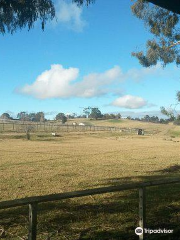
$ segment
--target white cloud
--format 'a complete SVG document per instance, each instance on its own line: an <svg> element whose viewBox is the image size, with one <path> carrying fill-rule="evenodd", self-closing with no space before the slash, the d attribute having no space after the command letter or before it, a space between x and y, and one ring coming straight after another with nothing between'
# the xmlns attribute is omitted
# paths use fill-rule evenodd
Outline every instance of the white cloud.
<svg viewBox="0 0 180 240"><path fill-rule="evenodd" d="M148 105L147 101L140 97L136 96L129 95L125 95L125 96L120 97L115 100L112 104L114 106L120 107L123 108L134 109L138 109Z"/></svg>
<svg viewBox="0 0 180 240"><path fill-rule="evenodd" d="M137 77L152 75L158 72L150 69L146 71L143 69L137 70L135 69L124 72L122 70L119 66L115 66L112 68L102 73L91 73L79 79L79 69L71 67L66 69L61 64L55 64L51 65L51 69L46 71L42 72L32 84L27 84L23 87L17 91L17 92L29 95L39 99L58 98L66 98L75 97L90 98L99 96L104 95L109 93L117 95L121 95L123 91L122 86L122 82L129 79L133 79ZM119 100L129 103L133 97L130 96ZM118 104L118 98L113 104ZM129 108L134 108L133 106Z"/></svg>
<svg viewBox="0 0 180 240"><path fill-rule="evenodd" d="M85 76L81 82L77 83L76 87L81 91L78 92L78 96L83 97L90 97L102 95L108 93L109 91L108 87L112 84L116 82L121 82L122 80L122 72L119 66L116 66L111 69L106 71L103 73L93 73L86 76Z"/></svg>
<svg viewBox="0 0 180 240"><path fill-rule="evenodd" d="M17 91L24 94L30 95L36 98L42 99L53 98L60 98L81 97L88 98L102 95L107 93L108 89L104 88L116 81L120 81L122 74L121 70L117 65L113 68L102 73L96 73L90 74L84 77L82 81L76 81L78 77L79 73L79 69L75 68L71 68L65 69L62 65L56 64L57 65L52 65L50 70L45 71L40 75L37 78L34 83L30 85L26 85L22 88Z"/></svg>
<svg viewBox="0 0 180 240"><path fill-rule="evenodd" d="M70 29L75 30L73 31L81 32L86 25L85 19L84 21L82 18L83 9L82 7L78 7L76 3L69 2L62 0L58 0L55 6L56 10L56 21L53 21L53 25L55 26L59 23L63 24Z"/></svg>

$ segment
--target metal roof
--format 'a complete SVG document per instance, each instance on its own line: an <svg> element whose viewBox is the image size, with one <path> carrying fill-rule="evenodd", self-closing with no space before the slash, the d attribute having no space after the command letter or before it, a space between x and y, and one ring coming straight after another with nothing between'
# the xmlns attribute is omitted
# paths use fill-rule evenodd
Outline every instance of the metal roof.
<svg viewBox="0 0 180 240"><path fill-rule="evenodd" d="M154 4L164 8L175 13L180 14L180 0L146 0Z"/></svg>

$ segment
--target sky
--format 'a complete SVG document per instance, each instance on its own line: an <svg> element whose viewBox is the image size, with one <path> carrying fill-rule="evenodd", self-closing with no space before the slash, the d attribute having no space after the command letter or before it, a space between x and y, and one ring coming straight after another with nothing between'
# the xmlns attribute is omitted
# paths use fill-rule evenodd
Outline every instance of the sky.
<svg viewBox="0 0 180 240"><path fill-rule="evenodd" d="M38 21L32 30L23 29L18 31L12 35L8 34L0 35L0 103L1 101L0 113L9 112L14 116L21 111L34 112L43 111L47 118L53 118L58 112L71 113L82 113L83 108L88 106L97 107L104 113L120 112L125 115L134 115L153 114L158 115L161 106L167 107L176 102L175 96L180 87L179 69L173 64L163 68L160 64L151 68L143 68L139 63L137 59L131 56L131 52L145 49L146 40L154 38L145 27L143 23L132 14L131 9L132 1L122 0L113 0L113 5L111 0L96 0L96 3L87 7L80 8L70 1L66 0L56 0L55 4L56 8L56 19L48 23L45 27L45 31L41 31L41 26Z"/></svg>

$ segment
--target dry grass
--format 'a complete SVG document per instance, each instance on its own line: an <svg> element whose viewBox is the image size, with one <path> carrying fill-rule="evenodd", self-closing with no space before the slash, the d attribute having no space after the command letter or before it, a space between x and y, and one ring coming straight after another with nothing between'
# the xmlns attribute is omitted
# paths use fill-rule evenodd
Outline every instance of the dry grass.
<svg viewBox="0 0 180 240"><path fill-rule="evenodd" d="M148 131L156 130L158 134L150 136L128 136L117 133L104 132L74 133L62 133L61 136L54 138L48 134L38 133L31 136L31 141L25 140L23 134L5 133L0 135L0 178L1 190L0 197L1 201L35 195L41 195L96 187L101 186L113 185L124 182L129 182L143 180L149 180L162 177L179 176L180 140L175 136L180 129L171 125L147 124L142 123L141 128L146 127ZM65 201L55 204L48 204L42 205L40 213L39 239L46 239L48 232L55 233L51 239L94 239L98 240L105 239L126 239L124 233L128 233L131 239L136 239L133 232L137 224L137 211L138 206L137 197L137 192L132 191L118 194L108 194L105 196L100 196ZM159 206L153 206L154 213L163 215L162 208L167 206L167 202L169 207L164 216L164 221L159 219L149 212L149 224L154 225L154 217L157 221L155 225L171 223L174 226L179 215L174 213L174 207L180 209L178 198L173 191L176 191L176 187L168 189L168 195L165 188L157 190L160 195L156 196L154 191L150 189L149 204L153 204L155 199L159 201L160 196L164 198L166 202L161 201ZM21 214L18 209L5 211L5 214L0 222L10 233L23 235L26 231L25 227L27 220L27 209L23 207ZM134 122L124 121L124 126L133 127ZM8 239L16 239L8 235ZM171 137L172 133L176 133L173 138ZM20 214L17 221L16 214ZM128 195L130 199L124 199Z"/></svg>
<svg viewBox="0 0 180 240"><path fill-rule="evenodd" d="M123 178L138 178L141 176L154 175L159 171L172 165L178 164L180 152L180 142L164 140L163 138L156 137L120 136L113 136L109 133L104 134L99 133L93 134L80 134L64 134L64 136L56 138L52 141L50 136L46 142L46 137L40 141L27 141L24 139L5 139L1 140L0 149L0 156L1 162L0 166L1 174L1 186L6 186L1 191L1 200L9 199L40 194L45 194L97 186L109 184L110 179Z"/></svg>

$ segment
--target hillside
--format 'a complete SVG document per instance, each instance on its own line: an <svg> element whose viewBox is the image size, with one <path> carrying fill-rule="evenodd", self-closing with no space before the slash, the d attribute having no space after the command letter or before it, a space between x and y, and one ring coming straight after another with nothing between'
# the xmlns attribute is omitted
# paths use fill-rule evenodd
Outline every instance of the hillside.
<svg viewBox="0 0 180 240"><path fill-rule="evenodd" d="M180 135L180 126L173 125L172 123L166 124L151 123L147 122L136 121L132 120L124 119L116 120L118 119L106 120L96 120L84 119L80 118L82 119L74 119L68 120L68 124L70 124L74 122L81 123L81 122L86 124L88 125L103 126L107 126L125 128L141 128L148 132L152 133L153 134L178 136Z"/></svg>

